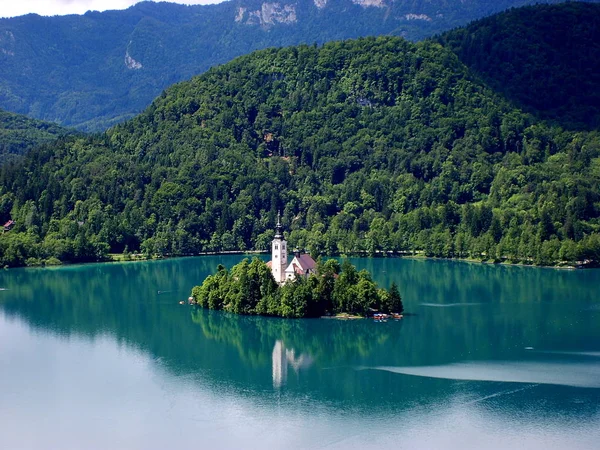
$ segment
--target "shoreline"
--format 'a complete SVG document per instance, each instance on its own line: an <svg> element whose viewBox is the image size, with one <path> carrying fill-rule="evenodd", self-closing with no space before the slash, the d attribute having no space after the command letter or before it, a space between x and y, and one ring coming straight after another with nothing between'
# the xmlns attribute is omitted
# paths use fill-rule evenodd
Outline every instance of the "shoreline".
<svg viewBox="0 0 600 450"><path fill-rule="evenodd" d="M128 262L149 261L167 259L192 257L205 256L231 255L242 254L254 255L261 254L268 254L268 251L264 250L250 250L246 251L238 250L231 250L233 251L211 252L202 252L190 254L176 255L161 255L149 256L139 253L131 253L127 256L123 253L109 253L109 259L102 261L96 261L99 262ZM68 264L67 262L62 264Z"/></svg>
<svg viewBox="0 0 600 450"><path fill-rule="evenodd" d="M581 270L599 268L600 267L591 265L584 267L580 267L571 264L559 265L539 265L523 263L513 263L504 261L498 262L480 260L473 258L457 258L435 257L430 257L423 255L412 255L408 256L400 256L403 258L421 260L435 260L457 262L473 263L478 264L496 266L541 268L567 270Z"/></svg>
<svg viewBox="0 0 600 450"><path fill-rule="evenodd" d="M539 265L523 263L513 263L505 261L496 262L492 261L465 257L459 258L453 258L429 256L424 255L421 250L416 252L407 251L377 251L374 256L366 253L335 255L323 255L324 257L333 258L402 258L420 260L433 260L472 263L487 265L491 265L539 268L566 270L575 270L600 269L600 264L591 261L576 265L566 263L563 265ZM141 262L146 261L157 261L167 259L194 257L228 255L259 255L263 254L268 255L268 250L230 250L228 251L211 251L179 255L157 255L149 256L138 253L122 254L124 253L109 253L107 259L98 261L78 262L73 263L69 262L61 262L61 264L43 264L31 266L3 267L6 270L20 268L42 268L68 266L84 264L113 263Z"/></svg>
<svg viewBox="0 0 600 450"><path fill-rule="evenodd" d="M386 258L400 258L420 260L433 260L482 264L481 265L526 267L555 269L566 270L580 270L600 268L598 265L579 266L565 263L565 265L539 265L523 263L513 263L504 261L498 262L465 257L459 258L436 257L427 256L423 254L416 254L406 251L378 251L375 255L371 256L367 254L333 255L323 255L323 257L332 258L373 258L377 259ZM201 252L192 254L180 255L169 255L146 257L139 254L131 254L135 259L124 259L122 254L110 254L111 260L97 262L133 262L192 257L228 255L258 255L263 254L268 255L268 250L250 250L246 251L238 250L230 250L232 251L210 252ZM70 263L62 263L66 265Z"/></svg>

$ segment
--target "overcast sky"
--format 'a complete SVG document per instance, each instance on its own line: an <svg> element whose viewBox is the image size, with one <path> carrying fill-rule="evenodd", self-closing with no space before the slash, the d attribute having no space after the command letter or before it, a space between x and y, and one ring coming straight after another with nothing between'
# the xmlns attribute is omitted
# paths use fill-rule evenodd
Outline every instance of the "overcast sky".
<svg viewBox="0 0 600 450"><path fill-rule="evenodd" d="M102 11L112 9L125 9L141 0L0 0L0 17L12 17L32 13L48 16L70 14L82 14L90 10ZM201 4L218 3L224 0L168 0L171 2L185 4Z"/></svg>

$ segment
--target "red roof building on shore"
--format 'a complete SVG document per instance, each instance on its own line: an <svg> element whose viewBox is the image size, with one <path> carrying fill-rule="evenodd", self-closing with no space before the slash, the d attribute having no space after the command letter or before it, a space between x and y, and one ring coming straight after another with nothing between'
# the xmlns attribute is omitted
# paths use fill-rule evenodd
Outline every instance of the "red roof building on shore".
<svg viewBox="0 0 600 450"><path fill-rule="evenodd" d="M13 220L8 220L3 226L3 230L6 231L4 232L9 231L14 227L15 223Z"/></svg>

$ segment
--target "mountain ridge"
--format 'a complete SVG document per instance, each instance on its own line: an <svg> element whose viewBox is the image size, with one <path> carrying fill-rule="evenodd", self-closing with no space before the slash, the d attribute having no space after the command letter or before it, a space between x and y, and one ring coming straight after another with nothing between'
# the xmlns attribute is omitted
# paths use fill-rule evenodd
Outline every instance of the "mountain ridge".
<svg viewBox="0 0 600 450"><path fill-rule="evenodd" d="M481 1L411 1L307 0L268 2L256 0L234 0L214 5L192 6L164 3L141 2L123 11L89 12L81 16L44 17L32 15L0 20L0 108L89 131L102 130L133 116L142 110L169 85L203 72L210 67L259 48L336 40L375 34L391 34L417 40L511 6L531 3L526 0L503 0L492 4Z"/></svg>

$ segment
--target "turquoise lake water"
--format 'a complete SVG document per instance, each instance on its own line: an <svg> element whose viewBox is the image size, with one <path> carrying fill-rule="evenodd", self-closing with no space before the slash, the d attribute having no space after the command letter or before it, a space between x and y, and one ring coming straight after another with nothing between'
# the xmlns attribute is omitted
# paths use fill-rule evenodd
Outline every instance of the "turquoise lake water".
<svg viewBox="0 0 600 450"><path fill-rule="evenodd" d="M576 271L395 258L350 260L359 267L368 269L382 287L397 281L407 311L415 314L400 321L379 323L369 320L342 321L322 319L291 320L230 315L178 304L220 263L230 267L242 256L217 256L134 263L106 264L0 271L0 449L112 449L219 448L302 449L393 448L422 449L453 448L600 449L600 270Z"/></svg>

